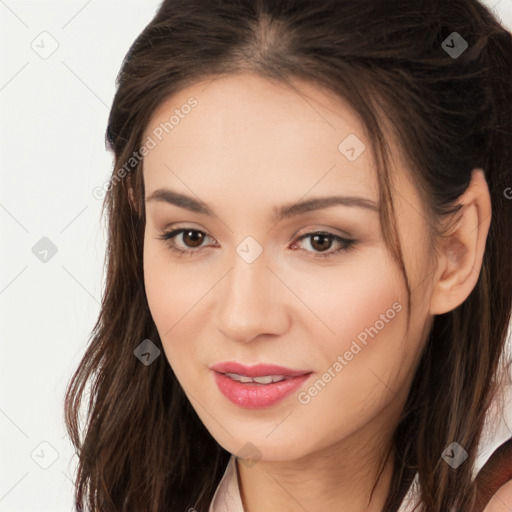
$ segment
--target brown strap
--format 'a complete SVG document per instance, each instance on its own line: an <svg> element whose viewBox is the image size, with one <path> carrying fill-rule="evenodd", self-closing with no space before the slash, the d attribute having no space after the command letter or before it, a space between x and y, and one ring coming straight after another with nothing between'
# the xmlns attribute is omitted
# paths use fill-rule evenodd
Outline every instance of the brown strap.
<svg viewBox="0 0 512 512"><path fill-rule="evenodd" d="M512 479L512 436L496 449L477 475L475 481L477 492L477 499L472 512L482 512L485 508L498 489Z"/></svg>

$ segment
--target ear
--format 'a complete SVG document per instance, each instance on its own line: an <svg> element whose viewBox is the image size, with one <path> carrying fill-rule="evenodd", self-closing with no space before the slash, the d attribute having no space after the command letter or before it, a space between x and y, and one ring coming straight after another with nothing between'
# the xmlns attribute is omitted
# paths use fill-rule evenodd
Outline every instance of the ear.
<svg viewBox="0 0 512 512"><path fill-rule="evenodd" d="M491 220L491 202L488 188L483 169L473 169L472 178L467 190L461 197L459 201L462 207L457 214L457 222L442 239L436 275L430 303L430 313L434 315L448 312L454 309L464 302L475 286L480 273L486 242Z"/></svg>

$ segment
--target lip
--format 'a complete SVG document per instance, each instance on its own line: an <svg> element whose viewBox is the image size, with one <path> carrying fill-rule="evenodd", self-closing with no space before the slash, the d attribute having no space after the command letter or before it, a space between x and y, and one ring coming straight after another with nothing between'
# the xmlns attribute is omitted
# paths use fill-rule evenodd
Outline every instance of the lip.
<svg viewBox="0 0 512 512"><path fill-rule="evenodd" d="M210 367L216 384L223 395L236 405L246 409L259 409L271 406L279 402L297 390L305 381L309 379L313 372L308 370L294 370L280 366L267 364L261 364L249 367L233 362L225 362ZM287 379L277 382L268 384L242 383L234 380L223 373L236 373L251 377L270 375L283 375Z"/></svg>
<svg viewBox="0 0 512 512"><path fill-rule="evenodd" d="M215 364L211 366L210 369L216 372L224 374L225 373L235 373L251 377L258 377L270 375L280 375L288 377L296 377L311 373L311 370L296 370L277 365L260 363L252 366L248 366L232 361Z"/></svg>
<svg viewBox="0 0 512 512"><path fill-rule="evenodd" d="M224 396L236 405L246 409L259 409L271 406L284 399L298 389L312 375L310 373L288 378L282 381L264 385L238 382L223 374L212 370L215 381L219 389Z"/></svg>

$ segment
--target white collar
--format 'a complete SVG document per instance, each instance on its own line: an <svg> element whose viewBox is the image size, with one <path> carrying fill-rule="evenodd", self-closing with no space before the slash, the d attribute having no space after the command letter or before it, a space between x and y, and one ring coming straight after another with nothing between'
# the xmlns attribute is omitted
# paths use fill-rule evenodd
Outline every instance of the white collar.
<svg viewBox="0 0 512 512"><path fill-rule="evenodd" d="M209 512L244 512L239 489L236 465L236 457L232 454L230 458L224 474L214 494L209 510Z"/></svg>

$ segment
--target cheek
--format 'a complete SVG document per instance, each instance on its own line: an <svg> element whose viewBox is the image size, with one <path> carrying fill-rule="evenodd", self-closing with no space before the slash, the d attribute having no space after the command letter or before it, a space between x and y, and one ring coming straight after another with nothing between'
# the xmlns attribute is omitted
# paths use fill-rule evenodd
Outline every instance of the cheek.
<svg viewBox="0 0 512 512"><path fill-rule="evenodd" d="M150 234L146 231L144 246L143 268L144 274L144 284L149 306L157 327L170 329L189 308L200 299L199 293L205 285L201 285L200 280L194 279L193 273L187 270L189 259L186 255L182 257L184 264L170 252L166 245L165 241L152 239Z"/></svg>
<svg viewBox="0 0 512 512"><path fill-rule="evenodd" d="M406 310L406 291L401 282L401 277L392 263L383 259L381 265L377 262L367 267L365 272L354 272L345 277L346 293L338 304L338 315L333 310L334 329L339 335L340 343L339 350L355 352L354 344L360 346L364 356L369 358L373 354L381 356L385 360L387 355L392 351L403 325L402 321Z"/></svg>
<svg viewBox="0 0 512 512"><path fill-rule="evenodd" d="M285 279L303 301L306 307L296 317L304 321L301 327L316 331L316 336L312 334L308 337L317 341L317 345L328 354L343 352L350 349L352 339L359 339L362 345L371 338L383 337L401 325L399 317L405 316L407 292L402 274L396 264L385 251L375 248L364 253L356 254L336 265L316 269L314 272L290 272Z"/></svg>
<svg viewBox="0 0 512 512"><path fill-rule="evenodd" d="M176 294L175 273L174 275L169 272L168 263L157 248L147 243L144 248L144 258L143 262L144 272L144 284L149 308L155 323L158 328L169 319L175 309Z"/></svg>
<svg viewBox="0 0 512 512"><path fill-rule="evenodd" d="M200 357L201 330L206 328L204 306L207 294L218 279L212 276L212 272L198 273L197 267L183 263L171 256L164 242L149 240L144 246L144 257L143 262L145 291L150 311L160 337L165 354L174 372L184 388L190 387L190 383L198 378L198 368L204 370L197 361Z"/></svg>
<svg viewBox="0 0 512 512"><path fill-rule="evenodd" d="M310 354L316 361L317 378L301 397L302 403L319 411L328 411L331 417L337 417L336 425L340 425L348 416L352 415L352 421L367 419L393 397L404 384L418 347L410 333L406 336L407 312L407 291L400 269L387 253L375 250L355 262L330 268L330 275L312 277L303 281L301 296L308 297L308 306L322 321L310 321L305 328L311 330L305 337L316 342ZM337 403L339 407L332 409L332 403Z"/></svg>

